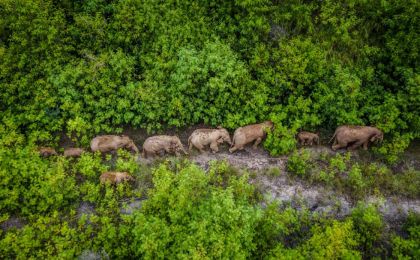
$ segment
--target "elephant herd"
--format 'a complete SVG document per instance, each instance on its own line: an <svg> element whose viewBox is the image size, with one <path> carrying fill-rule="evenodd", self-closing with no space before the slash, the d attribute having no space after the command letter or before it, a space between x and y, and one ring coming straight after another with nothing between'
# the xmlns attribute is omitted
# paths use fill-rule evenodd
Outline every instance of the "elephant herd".
<svg viewBox="0 0 420 260"><path fill-rule="evenodd" d="M270 120L259 124L254 124L241 127L235 130L232 140L229 133L225 128L219 127L215 129L197 129L192 133L188 139L188 147L190 151L195 147L198 151L205 153L205 147L209 146L210 150L214 153L219 151L218 146L225 142L229 144L231 153L239 150L243 150L246 144L254 142L253 147L256 148L266 136L267 132L272 130L274 126ZM335 131L329 143L334 140L332 147L333 151L342 148L346 148L353 150L361 146L367 151L369 142L383 141L383 132L376 127L366 126L360 126L344 125L338 127ZM148 137L143 144L142 151L142 157L159 156L164 153L173 154L179 156L181 152L187 155L188 154L178 136L160 135L155 136ZM92 139L90 145L91 151L105 153L117 150L123 148L136 153L140 152L132 139L124 135L120 136L116 135L101 135ZM135 179L125 172L105 172L100 177L100 183L109 182L115 184L125 181L132 181ZM320 144L320 139L318 134L305 131L301 131L296 135L299 145L309 145ZM63 155L67 157L79 157L85 150L81 148L65 148ZM58 154L53 147L39 147L38 151L40 155L45 157Z"/></svg>
<svg viewBox="0 0 420 260"><path fill-rule="evenodd" d="M241 127L235 130L232 140L229 133L225 128L219 127L215 129L198 129L194 130L188 139L188 147L190 151L195 148L204 154L206 146L214 153L219 151L218 146L225 142L229 144L231 153L239 150L243 150L246 144L254 142L253 147L256 148L266 136L267 132L272 130L274 125L270 120L259 124L253 124ZM332 147L333 151L342 148L346 148L353 150L361 146L366 150L368 147L369 142L383 141L383 132L376 127L366 126L360 126L344 125L338 127L335 131L330 141L334 140ZM146 139L142 148L142 154L144 158L162 155L163 153L172 154L179 156L181 152L187 155L188 154L178 136L160 135L156 135ZM96 137L91 140L90 147L92 152L100 151L102 153L110 152L123 148L139 154L139 150L131 138L124 135L120 136L116 135L102 135ZM297 134L297 140L300 145L309 145L320 144L320 139L318 134L305 131L302 131ZM81 148L66 148L63 155L67 157L79 157L85 150ZM38 151L43 156L57 155L56 149L49 147L40 147Z"/></svg>

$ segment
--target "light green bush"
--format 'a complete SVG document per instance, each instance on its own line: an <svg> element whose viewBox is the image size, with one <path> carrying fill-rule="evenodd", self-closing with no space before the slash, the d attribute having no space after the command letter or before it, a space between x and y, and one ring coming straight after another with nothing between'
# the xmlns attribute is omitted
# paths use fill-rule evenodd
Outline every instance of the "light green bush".
<svg viewBox="0 0 420 260"><path fill-rule="evenodd" d="M299 176L306 177L308 176L305 176L309 173L310 167L310 153L306 150L302 150L298 151L295 151L289 158L287 162L287 167L288 171Z"/></svg>

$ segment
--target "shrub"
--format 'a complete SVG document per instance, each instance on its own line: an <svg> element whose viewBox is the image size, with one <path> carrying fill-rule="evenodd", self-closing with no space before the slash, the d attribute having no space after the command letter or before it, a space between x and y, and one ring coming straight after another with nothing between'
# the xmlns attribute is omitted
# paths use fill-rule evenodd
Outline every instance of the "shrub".
<svg viewBox="0 0 420 260"><path fill-rule="evenodd" d="M225 257L244 258L250 255L255 248L254 237L256 223L261 214L259 210L251 206L246 197L235 195L235 184L228 184L226 188L217 186L209 187L210 177L196 166L191 165L181 169L176 173L169 170L166 166L162 165L154 171L153 180L155 187L151 192L149 198L144 204L142 212L138 212L135 217L134 224L132 249L137 256L146 258L165 257ZM247 190L251 187L245 182L240 185Z"/></svg>
<svg viewBox="0 0 420 260"><path fill-rule="evenodd" d="M302 150L300 151L295 151L289 158L287 164L287 169L292 173L302 177L308 177L306 176L309 172L310 168L309 159L310 161L310 153L306 150Z"/></svg>
<svg viewBox="0 0 420 260"><path fill-rule="evenodd" d="M361 198L366 194L365 187L367 185L363 177L362 170L358 164L354 164L351 168L348 174L348 184L351 191L353 195L353 197L360 198Z"/></svg>
<svg viewBox="0 0 420 260"><path fill-rule="evenodd" d="M394 235L392 239L392 256L397 259L417 259L420 255L420 216L415 214L411 212L408 217L405 224L403 231L407 233L407 237L402 237Z"/></svg>
<svg viewBox="0 0 420 260"><path fill-rule="evenodd" d="M359 203L356 208L352 211L351 218L354 224L354 228L358 235L357 240L365 257L370 257L381 254L383 249L377 246L381 239L383 231L384 225L382 218L375 206Z"/></svg>

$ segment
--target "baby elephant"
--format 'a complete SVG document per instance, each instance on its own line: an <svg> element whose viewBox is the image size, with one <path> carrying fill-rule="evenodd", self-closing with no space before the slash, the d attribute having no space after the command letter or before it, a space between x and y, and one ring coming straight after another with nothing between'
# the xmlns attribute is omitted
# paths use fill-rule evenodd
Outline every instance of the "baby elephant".
<svg viewBox="0 0 420 260"><path fill-rule="evenodd" d="M157 136L153 136L146 139L143 145L143 157L147 158L150 154L150 156L154 156L158 155L162 152L171 153L169 154L175 153L176 157L180 155L179 151L181 151L185 154L188 154L184 149L182 144L180 140L177 136L159 135Z"/></svg>
<svg viewBox="0 0 420 260"><path fill-rule="evenodd" d="M58 155L54 148L50 147L39 147L38 150L39 154L44 157L48 157L54 155Z"/></svg>
<svg viewBox="0 0 420 260"><path fill-rule="evenodd" d="M140 152L134 143L129 137L124 135L120 136L114 135L101 135L103 136L98 136L91 140L91 148L92 152L99 151L103 153L104 153L116 150L120 148L125 148L130 150L136 153Z"/></svg>
<svg viewBox="0 0 420 260"><path fill-rule="evenodd" d="M318 144L319 146L319 138L318 134L313 133L305 131L300 131L297 136L299 144L302 145L308 145L312 146L314 144Z"/></svg>
<svg viewBox="0 0 420 260"><path fill-rule="evenodd" d="M66 148L64 151L63 155L66 157L72 157L77 158L75 157L80 157L81 155L84 151L84 149L82 148Z"/></svg>
<svg viewBox="0 0 420 260"><path fill-rule="evenodd" d="M222 128L216 129L196 129L191 135L188 140L189 150L191 150L195 146L200 152L204 153L205 151L203 150L204 146L210 145L210 148L214 154L215 153L218 152L218 144L223 144L221 143L226 142L231 145L232 144L229 133L226 129Z"/></svg>
<svg viewBox="0 0 420 260"><path fill-rule="evenodd" d="M104 172L106 173L102 173L100 177L100 183L103 184L107 183L114 184L118 184L125 181L134 181L135 179L126 172Z"/></svg>
<svg viewBox="0 0 420 260"><path fill-rule="evenodd" d="M234 132L233 140L233 144L229 150L231 153L237 150L242 150L246 144L255 141L254 148L256 148L259 143L261 143L262 139L266 136L267 131L271 130L274 126L271 121L266 121L260 124L256 124L240 127Z"/></svg>

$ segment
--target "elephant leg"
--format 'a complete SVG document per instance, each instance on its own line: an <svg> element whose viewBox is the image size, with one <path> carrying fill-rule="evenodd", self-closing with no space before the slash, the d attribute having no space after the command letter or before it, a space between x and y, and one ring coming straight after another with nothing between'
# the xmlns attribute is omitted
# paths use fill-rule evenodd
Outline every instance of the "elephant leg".
<svg viewBox="0 0 420 260"><path fill-rule="evenodd" d="M152 158L156 156L156 153L155 152L145 151L145 158L147 158L152 157Z"/></svg>
<svg viewBox="0 0 420 260"><path fill-rule="evenodd" d="M205 149L204 151L204 146L200 144L197 144L196 147L201 153L206 153Z"/></svg>
<svg viewBox="0 0 420 260"><path fill-rule="evenodd" d="M363 143L363 148L364 150L368 150L368 142L370 141L367 141Z"/></svg>
<svg viewBox="0 0 420 260"><path fill-rule="evenodd" d="M253 146L253 147L255 150L260 143L261 143L262 139L261 138L257 138Z"/></svg>
<svg viewBox="0 0 420 260"><path fill-rule="evenodd" d="M238 147L236 145L228 150L230 151L228 152L232 153L238 150L243 150L244 149L243 145L242 145Z"/></svg>
<svg viewBox="0 0 420 260"><path fill-rule="evenodd" d="M347 143L343 144L341 144L336 141L332 146L332 150L334 150L334 151L338 149L343 148L347 146Z"/></svg>
<svg viewBox="0 0 420 260"><path fill-rule="evenodd" d="M215 153L219 151L217 142L215 141L216 142L212 142L210 145L210 147L213 153Z"/></svg>
<svg viewBox="0 0 420 260"><path fill-rule="evenodd" d="M175 151L170 148L164 148L163 151L168 154L176 153L176 149Z"/></svg>
<svg viewBox="0 0 420 260"><path fill-rule="evenodd" d="M349 147L349 150L354 150L360 146L365 142L362 141L358 141L354 143Z"/></svg>

